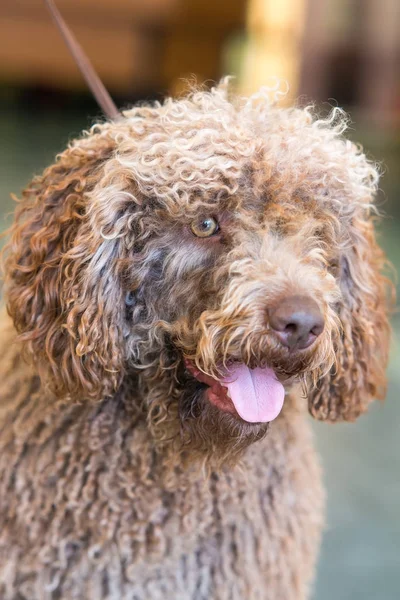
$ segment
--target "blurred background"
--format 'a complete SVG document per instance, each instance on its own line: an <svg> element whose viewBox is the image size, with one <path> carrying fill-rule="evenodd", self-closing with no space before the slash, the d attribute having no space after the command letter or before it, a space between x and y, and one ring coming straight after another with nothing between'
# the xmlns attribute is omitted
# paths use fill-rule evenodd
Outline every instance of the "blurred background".
<svg viewBox="0 0 400 600"><path fill-rule="evenodd" d="M57 0L60 9L119 106L184 92L187 78L210 84L224 74L236 75L234 83L240 93L249 93L274 82L274 77L288 81L290 88L286 102L306 103L312 99L323 113L336 105L344 106L351 115L350 137L363 143L366 153L381 163L384 172L378 204L386 214L379 237L394 265L400 267L400 64L400 0ZM316 439L322 456L328 493L328 517L313 600L400 600L400 318L394 314L394 336L387 403L373 406L368 415L352 425L315 424ZM13 207L10 192L18 194L34 173L40 172L69 141L101 115L41 0L0 0L0 229L4 228Z"/></svg>

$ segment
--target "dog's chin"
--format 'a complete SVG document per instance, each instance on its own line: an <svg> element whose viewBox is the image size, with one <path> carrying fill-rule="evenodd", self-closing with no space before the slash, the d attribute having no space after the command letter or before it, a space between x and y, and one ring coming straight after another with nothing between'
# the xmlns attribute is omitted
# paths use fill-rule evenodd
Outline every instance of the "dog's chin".
<svg viewBox="0 0 400 600"><path fill-rule="evenodd" d="M213 459L217 462L234 462L246 448L254 442L264 437L269 427L270 423L249 423L243 420L223 394L219 397L215 390L211 392L211 386L192 378L186 383L184 393L181 398L180 403L181 436L187 446L191 449L207 455L212 448Z"/></svg>
<svg viewBox="0 0 400 600"><path fill-rule="evenodd" d="M197 455L214 466L218 467L224 464L236 464L242 454L249 446L265 437L271 425L271 420L249 422L239 414L232 399L228 396L226 385L199 371L185 360L185 366L181 373L182 393L179 400L180 434L183 449L190 450L190 457ZM283 393L294 380L285 378Z"/></svg>

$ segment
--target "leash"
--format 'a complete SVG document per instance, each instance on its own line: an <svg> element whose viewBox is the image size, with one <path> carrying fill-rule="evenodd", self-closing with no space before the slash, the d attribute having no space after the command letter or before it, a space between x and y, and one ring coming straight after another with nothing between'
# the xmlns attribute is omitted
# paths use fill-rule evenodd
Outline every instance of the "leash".
<svg viewBox="0 0 400 600"><path fill-rule="evenodd" d="M66 23L53 0L44 0L64 40L94 97L102 110L107 117L112 120L119 118L121 114L107 90L97 74L93 66Z"/></svg>

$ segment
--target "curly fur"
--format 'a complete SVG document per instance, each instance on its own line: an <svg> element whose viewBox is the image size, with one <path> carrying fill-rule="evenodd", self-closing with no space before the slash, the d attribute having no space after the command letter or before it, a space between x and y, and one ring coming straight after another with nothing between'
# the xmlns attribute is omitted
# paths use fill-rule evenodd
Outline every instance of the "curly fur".
<svg viewBox="0 0 400 600"><path fill-rule="evenodd" d="M378 173L359 148L342 137L346 125L343 113L336 108L326 120L316 118L311 108L279 109L263 90L249 99L230 98L225 82L210 92L197 91L182 99L126 110L120 120L98 124L73 143L23 193L4 258L7 307L18 336L4 318L0 394L0 471L1 475L0 582L2 599L74 599L299 599L307 597L320 536L323 501L319 472L304 415L306 394L311 415L330 421L354 420L374 398L384 397L389 330L387 316L389 283L383 275L385 259L375 240L373 226ZM185 358L218 379L225 364L237 359L251 366L271 365L287 387L294 383L281 415L269 426L247 424L207 403L202 385L185 369ZM267 308L293 292L312 295L324 316L325 328L318 341L305 351L292 352L277 343L268 325ZM221 234L208 240L193 237L189 224L200 215L218 218ZM205 463L209 477L204 479L197 466Z"/></svg>

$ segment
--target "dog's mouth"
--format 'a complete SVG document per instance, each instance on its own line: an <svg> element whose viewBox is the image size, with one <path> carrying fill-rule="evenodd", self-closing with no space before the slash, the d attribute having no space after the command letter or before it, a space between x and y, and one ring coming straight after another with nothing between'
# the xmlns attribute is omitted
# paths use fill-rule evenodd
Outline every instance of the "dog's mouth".
<svg viewBox="0 0 400 600"><path fill-rule="evenodd" d="M200 371L191 361L187 360L185 364L187 369L194 378L208 386L206 393L208 400L221 411L229 413L249 423L266 423L274 420L282 410L285 393L284 386L277 378L273 369L268 367L251 369L243 363L232 363L228 368L226 374L222 379L218 380Z"/></svg>

